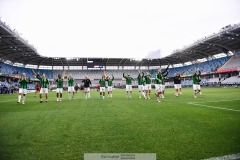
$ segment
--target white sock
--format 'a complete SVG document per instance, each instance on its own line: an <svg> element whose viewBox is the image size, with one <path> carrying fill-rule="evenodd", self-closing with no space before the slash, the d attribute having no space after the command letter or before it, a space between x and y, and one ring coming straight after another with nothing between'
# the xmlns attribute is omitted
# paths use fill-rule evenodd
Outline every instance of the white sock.
<svg viewBox="0 0 240 160"><path fill-rule="evenodd" d="M89 99L90 97L90 92L87 93L88 97Z"/></svg>
<svg viewBox="0 0 240 160"><path fill-rule="evenodd" d="M71 99L71 94L69 92L68 95L69 99Z"/></svg>
<svg viewBox="0 0 240 160"><path fill-rule="evenodd" d="M22 101L23 105L26 97L24 96L23 96Z"/></svg>
<svg viewBox="0 0 240 160"><path fill-rule="evenodd" d="M21 95L18 95L18 102L22 101L21 100Z"/></svg>

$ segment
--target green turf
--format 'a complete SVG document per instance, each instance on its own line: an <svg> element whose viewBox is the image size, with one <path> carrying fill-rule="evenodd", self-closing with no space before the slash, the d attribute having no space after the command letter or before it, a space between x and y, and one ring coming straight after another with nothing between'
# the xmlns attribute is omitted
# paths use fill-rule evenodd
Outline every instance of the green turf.
<svg viewBox="0 0 240 160"><path fill-rule="evenodd" d="M20 160L33 159L83 159L84 153L156 153L158 159L200 159L239 153L240 151L240 112L211 108L189 104L189 103L202 104L210 106L240 110L240 89L236 88L203 88L203 95L194 100L191 88L183 90L184 97L174 97L174 89L166 89L166 97L161 103L157 103L153 94L151 96L151 100L138 99L137 90L134 90L133 99L125 100L125 90L114 90L113 99L100 100L97 91L91 91L91 99L85 101L83 93L78 93L75 100L68 101L66 92L64 92L64 98L62 102L56 102L54 93L50 93L50 98L48 103L39 104L39 98L34 98L34 94L28 94L25 105L17 104L17 94L13 95L0 95L0 159L16 159Z"/></svg>

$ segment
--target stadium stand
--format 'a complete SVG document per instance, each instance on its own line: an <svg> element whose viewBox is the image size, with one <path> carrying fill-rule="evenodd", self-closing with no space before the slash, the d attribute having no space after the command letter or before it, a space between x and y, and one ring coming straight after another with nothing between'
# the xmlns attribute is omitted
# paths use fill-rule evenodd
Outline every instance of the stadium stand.
<svg viewBox="0 0 240 160"><path fill-rule="evenodd" d="M173 68L169 68L169 73L167 77L173 77L174 75L174 73L179 72L181 75L186 76L191 76L194 72L196 68L198 68L202 71L202 75L203 74L215 73L216 70L224 64L226 63L226 61L231 57L222 57L224 58L220 58L211 60L196 64L194 64L186 66ZM157 74L157 70L155 70L154 75Z"/></svg>
<svg viewBox="0 0 240 160"><path fill-rule="evenodd" d="M4 62L0 62L1 69L1 73L5 75L12 76L19 75L23 73L25 73L27 74L29 78L34 78L34 74L32 70L33 69L28 68L18 67L3 63ZM103 72L103 70L67 70L66 73L66 75L72 74L75 79L84 79L86 75L87 76L91 79L100 79L101 75ZM106 74L111 76L113 74L115 78L119 79L123 78L122 77L124 71L127 75L129 73L131 76L137 78L138 74L138 71L136 70L108 70L107 69ZM59 74L63 74L63 71L61 70L48 70L38 69L34 69L35 72L45 73L46 75L49 79L53 79L57 77ZM146 70L143 71L146 72Z"/></svg>
<svg viewBox="0 0 240 160"><path fill-rule="evenodd" d="M192 65L190 69L187 71L186 75L192 75L194 72L196 68L200 68L200 69L202 73L202 74L206 74L213 73L220 67L227 62L227 60L231 57L222 57L224 58L214 59L210 61L207 61L197 64Z"/></svg>
<svg viewBox="0 0 240 160"><path fill-rule="evenodd" d="M208 85L209 84L213 84L221 82L220 81L220 79L218 78L211 78L207 80Z"/></svg>
<svg viewBox="0 0 240 160"><path fill-rule="evenodd" d="M237 68L235 69L240 70L240 54L235 54L237 55L233 55L220 69L221 70L229 69L233 68Z"/></svg>
<svg viewBox="0 0 240 160"><path fill-rule="evenodd" d="M11 76L19 75L23 73L26 73L27 74L29 78L34 78L34 74L30 68L19 67L10 65L2 62L0 62L1 72L2 75L6 75ZM39 69L35 69L35 72L45 73L48 78L53 78L52 74L52 70L45 70Z"/></svg>
<svg viewBox="0 0 240 160"><path fill-rule="evenodd" d="M240 77L238 76L233 76L231 77L226 79L221 82L222 84L227 85L239 85L240 83Z"/></svg>

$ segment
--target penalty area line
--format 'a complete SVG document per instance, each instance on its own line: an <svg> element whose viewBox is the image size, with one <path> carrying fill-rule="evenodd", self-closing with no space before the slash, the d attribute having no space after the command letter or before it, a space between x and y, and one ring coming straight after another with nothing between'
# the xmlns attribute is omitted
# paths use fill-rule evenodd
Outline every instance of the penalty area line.
<svg viewBox="0 0 240 160"><path fill-rule="evenodd" d="M227 110L231 111L240 112L240 110L231 109L227 108L218 107L214 106L210 106L202 104L195 103L191 102L192 103L186 103L192 105L205 107L210 108L219 109L223 110Z"/></svg>
<svg viewBox="0 0 240 160"><path fill-rule="evenodd" d="M3 103L16 100L17 101L16 99L9 99L11 100L0 101L0 103Z"/></svg>
<svg viewBox="0 0 240 160"><path fill-rule="evenodd" d="M236 154L227 155L220 157L216 157L205 159L203 160L233 160L240 159L240 153L238 153Z"/></svg>
<svg viewBox="0 0 240 160"><path fill-rule="evenodd" d="M225 100L211 101L206 101L209 102L218 102L231 101L239 101L240 99L233 99L231 100ZM205 102L192 102L195 103L207 103Z"/></svg>

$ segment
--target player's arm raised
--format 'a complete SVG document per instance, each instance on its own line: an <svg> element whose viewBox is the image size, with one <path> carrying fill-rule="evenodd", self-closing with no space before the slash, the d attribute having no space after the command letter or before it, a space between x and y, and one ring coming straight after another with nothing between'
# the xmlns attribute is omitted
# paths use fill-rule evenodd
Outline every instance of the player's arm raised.
<svg viewBox="0 0 240 160"><path fill-rule="evenodd" d="M166 73L170 65L169 63L167 67L162 73L162 74Z"/></svg>
<svg viewBox="0 0 240 160"><path fill-rule="evenodd" d="M201 74L201 72L199 68L198 69L198 76L202 75Z"/></svg>
<svg viewBox="0 0 240 160"><path fill-rule="evenodd" d="M40 72L38 72L38 74L36 76L37 79L41 80Z"/></svg>
<svg viewBox="0 0 240 160"><path fill-rule="evenodd" d="M167 76L169 72L168 71L163 74L165 78Z"/></svg>
<svg viewBox="0 0 240 160"><path fill-rule="evenodd" d="M33 68L32 71L32 73L33 71L35 78L37 74L34 70Z"/></svg>
<svg viewBox="0 0 240 160"><path fill-rule="evenodd" d="M123 78L125 78L126 80L125 73L123 73L123 74Z"/></svg>

